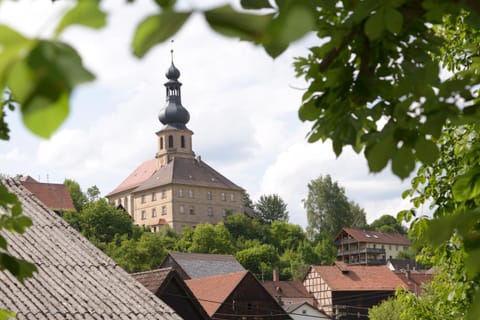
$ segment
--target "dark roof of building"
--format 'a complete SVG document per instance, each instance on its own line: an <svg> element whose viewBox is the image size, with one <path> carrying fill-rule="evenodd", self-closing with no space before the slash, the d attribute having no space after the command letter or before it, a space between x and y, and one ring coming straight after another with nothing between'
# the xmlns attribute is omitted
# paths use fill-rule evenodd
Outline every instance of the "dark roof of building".
<svg viewBox="0 0 480 320"><path fill-rule="evenodd" d="M74 211L75 209L72 199L68 191L67 187L63 184L49 183L45 183L39 182L29 176L20 178L20 183L31 192L49 208L56 211Z"/></svg>
<svg viewBox="0 0 480 320"><path fill-rule="evenodd" d="M211 318L223 303L235 289L248 273L248 271L242 271L240 272L232 273L194 279L186 280L186 283L191 290L202 305L204 309Z"/></svg>
<svg viewBox="0 0 480 320"><path fill-rule="evenodd" d="M1 229L0 234L7 239L10 253L15 256L33 262L38 270L33 277L25 280L23 285L7 271L0 271L0 306L16 312L18 319L162 319L172 320L180 318L174 311L134 279L101 251L47 207L19 183L12 180L1 181L12 193L16 194L22 204L24 214L32 219L33 225L23 234L13 234Z"/></svg>
<svg viewBox="0 0 480 320"><path fill-rule="evenodd" d="M343 228L335 238L337 240L342 233L345 232L350 235L358 241L362 242L388 244L411 246L411 241L404 236L398 233L392 233L376 231L364 230L355 229L347 228Z"/></svg>
<svg viewBox="0 0 480 320"><path fill-rule="evenodd" d="M388 259L387 263L391 264L393 268L397 271L408 270L421 270L425 267L414 259L399 259L391 258L393 259Z"/></svg>
<svg viewBox="0 0 480 320"><path fill-rule="evenodd" d="M195 315L195 319L209 319L209 318L202 306L185 282L173 268L163 268L149 271L135 273L131 274L134 278L147 288L150 292L154 293L157 297L161 298L182 316L186 319ZM185 309L191 308L190 313Z"/></svg>
<svg viewBox="0 0 480 320"><path fill-rule="evenodd" d="M310 304L315 305L315 300L312 294L308 292L304 286L302 281L263 281L262 284L269 293L275 298L280 301L283 306L291 304L300 304L304 302L308 302Z"/></svg>
<svg viewBox="0 0 480 320"><path fill-rule="evenodd" d="M171 268L164 268L142 272L134 273L131 274L134 278L147 288L150 291L155 294L161 287L170 274L175 271Z"/></svg>
<svg viewBox="0 0 480 320"><path fill-rule="evenodd" d="M395 273L385 266L365 266L361 265L355 266L347 266L345 263L336 261L334 265L326 266L311 266L311 270L316 271L327 284L332 291L393 291L400 287L406 288L404 283Z"/></svg>
<svg viewBox="0 0 480 320"><path fill-rule="evenodd" d="M178 184L204 186L214 188L225 189L244 190L232 182L200 159L190 158L176 157L168 163L160 168L156 169L156 160L152 160L145 162L124 180L116 189L109 193L109 196L128 190L135 192L143 191L171 184Z"/></svg>
<svg viewBox="0 0 480 320"><path fill-rule="evenodd" d="M166 258L164 261L168 259L169 256L181 267L183 272L191 279L223 274L233 273L234 272L245 271L245 269L232 255L210 254L190 253L170 252Z"/></svg>

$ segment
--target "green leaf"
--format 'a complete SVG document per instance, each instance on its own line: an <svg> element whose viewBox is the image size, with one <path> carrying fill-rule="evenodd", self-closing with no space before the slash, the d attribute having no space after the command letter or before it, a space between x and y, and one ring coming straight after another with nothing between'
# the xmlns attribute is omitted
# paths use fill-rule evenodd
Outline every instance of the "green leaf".
<svg viewBox="0 0 480 320"><path fill-rule="evenodd" d="M5 253L0 252L0 271L5 269L9 271L13 275L21 282L23 283L24 280L33 276L33 273L37 271L37 269L35 265L27 261L17 258Z"/></svg>
<svg viewBox="0 0 480 320"><path fill-rule="evenodd" d="M12 311L4 309L0 309L0 320L10 320L16 318L16 313Z"/></svg>
<svg viewBox="0 0 480 320"><path fill-rule="evenodd" d="M411 149L408 146L404 145L394 153L392 159L392 170L394 174L403 179L407 178L414 169L415 165L415 159Z"/></svg>
<svg viewBox="0 0 480 320"><path fill-rule="evenodd" d="M77 1L76 5L64 15L60 22L55 30L55 36L59 36L66 28L72 25L80 25L97 29L105 26L106 22L106 14L99 8L100 0L80 0L82 1Z"/></svg>
<svg viewBox="0 0 480 320"><path fill-rule="evenodd" d="M177 0L155 0L155 4L156 2L161 8L166 9L171 8L175 5L176 1Z"/></svg>
<svg viewBox="0 0 480 320"><path fill-rule="evenodd" d="M393 134L390 132L386 132L384 133L380 133L378 138L372 142L368 144L365 150L365 155L367 159L369 168L371 172L380 172L387 164L391 156L395 149L395 142L393 138Z"/></svg>
<svg viewBox="0 0 480 320"><path fill-rule="evenodd" d="M273 18L266 31L265 37L262 41L262 43L269 54L274 58L281 54L288 46L292 42L299 39L309 32L313 30L315 26L315 19L310 9L300 3L282 11L278 16ZM273 47L278 48L283 48L283 50L276 50L278 51L268 50Z"/></svg>
<svg viewBox="0 0 480 320"><path fill-rule="evenodd" d="M3 250L7 250L7 243L6 239L2 236L0 234L0 248L5 249Z"/></svg>
<svg viewBox="0 0 480 320"><path fill-rule="evenodd" d="M430 140L426 140L425 138L421 137L419 137L416 142L415 145L415 149L416 153L415 153L419 160L426 164L431 164L435 162L438 158L439 154L438 148L436 144Z"/></svg>
<svg viewBox="0 0 480 320"><path fill-rule="evenodd" d="M229 4L221 7L215 8L204 13L206 19L212 29L225 36L238 38L256 43L260 43L264 37L267 28L273 16L272 14L264 15L258 15L236 12Z"/></svg>
<svg viewBox="0 0 480 320"><path fill-rule="evenodd" d="M155 45L164 41L175 34L182 26L190 16L192 12L177 12L169 10L164 10L162 13L149 16L139 24L136 30L132 44L133 52L137 57L142 57Z"/></svg>
<svg viewBox="0 0 480 320"><path fill-rule="evenodd" d="M18 60L23 58L23 51L30 46L33 42L16 31L5 25L0 25L0 87L4 88L5 74L6 76L5 70Z"/></svg>
<svg viewBox="0 0 480 320"><path fill-rule="evenodd" d="M460 202L475 198L480 194L480 166L475 166L464 174L459 176L454 183L452 189L453 194L455 201Z"/></svg>
<svg viewBox="0 0 480 320"><path fill-rule="evenodd" d="M428 227L426 231L426 235L431 244L435 246L439 246L449 239L452 235L454 230L454 226L452 216L448 216L439 218L428 221Z"/></svg>
<svg viewBox="0 0 480 320"><path fill-rule="evenodd" d="M398 34L401 32L403 25L403 17L401 13L397 10L391 7L386 7L384 12L385 24L385 28L389 31L393 33Z"/></svg>
<svg viewBox="0 0 480 320"><path fill-rule="evenodd" d="M240 2L242 7L245 9L255 9L272 8L271 4L270 4L269 0L241 0Z"/></svg>
<svg viewBox="0 0 480 320"><path fill-rule="evenodd" d="M377 40L382 35L383 31L385 28L384 15L384 11L383 9L379 9L374 15L370 16L366 22L364 27L364 31L368 38L372 41Z"/></svg>
<svg viewBox="0 0 480 320"><path fill-rule="evenodd" d="M24 123L29 130L38 135L45 138L49 138L60 126L66 119L69 113L69 95L66 93L54 101L52 101L42 96L34 96L28 105L28 109L22 112L22 118Z"/></svg>

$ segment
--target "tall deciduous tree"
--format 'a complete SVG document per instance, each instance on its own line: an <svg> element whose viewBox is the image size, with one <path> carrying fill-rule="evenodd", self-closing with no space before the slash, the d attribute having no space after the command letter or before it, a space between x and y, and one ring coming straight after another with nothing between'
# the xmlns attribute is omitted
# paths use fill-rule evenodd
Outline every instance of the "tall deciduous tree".
<svg viewBox="0 0 480 320"><path fill-rule="evenodd" d="M68 190L73 202L75 208L77 212L81 212L86 204L88 203L88 199L87 198L81 189L79 183L74 180L70 179L66 179L65 178L64 183Z"/></svg>
<svg viewBox="0 0 480 320"><path fill-rule="evenodd" d="M396 218L392 216L387 214L388 215L383 215L377 219L372 222L368 227L373 230L385 232L396 232L402 234L407 234L407 228L400 223Z"/></svg>
<svg viewBox="0 0 480 320"><path fill-rule="evenodd" d="M262 195L256 203L255 208L256 213L260 221L267 223L271 223L274 221L288 221L289 217L286 204L280 196L276 194L272 194L268 195Z"/></svg>
<svg viewBox="0 0 480 320"><path fill-rule="evenodd" d="M307 225L307 234L310 239L319 237L323 239L328 238L332 238L344 227L363 227L366 223L365 212L347 198L344 188L342 187L327 174L311 181L308 185L308 192L307 199L303 201L307 212L308 227Z"/></svg>

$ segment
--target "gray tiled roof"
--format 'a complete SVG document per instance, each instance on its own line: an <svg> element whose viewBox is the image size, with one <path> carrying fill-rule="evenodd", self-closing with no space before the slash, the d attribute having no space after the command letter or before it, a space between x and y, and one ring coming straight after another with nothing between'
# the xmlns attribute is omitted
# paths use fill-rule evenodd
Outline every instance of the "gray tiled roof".
<svg viewBox="0 0 480 320"><path fill-rule="evenodd" d="M210 254L188 253L170 252L169 254L183 270L192 279L224 274L234 273L236 272L245 271L245 269L232 255Z"/></svg>
<svg viewBox="0 0 480 320"><path fill-rule="evenodd" d="M8 239L9 251L14 255L30 261L37 266L38 272L22 284L6 271L0 271L0 308L7 308L17 313L17 319L139 319L161 319L168 320L181 319L172 309L151 293L109 258L43 204L21 185L13 180L5 180L0 182L17 195L22 204L24 214L32 218L33 224L23 235L0 231L1 235Z"/></svg>
<svg viewBox="0 0 480 320"><path fill-rule="evenodd" d="M216 188L225 189L244 190L238 186L201 160L193 158L189 158L175 157L174 159L164 166L159 168L153 175L138 186L134 191L134 192L146 190L173 183L176 184L195 185Z"/></svg>

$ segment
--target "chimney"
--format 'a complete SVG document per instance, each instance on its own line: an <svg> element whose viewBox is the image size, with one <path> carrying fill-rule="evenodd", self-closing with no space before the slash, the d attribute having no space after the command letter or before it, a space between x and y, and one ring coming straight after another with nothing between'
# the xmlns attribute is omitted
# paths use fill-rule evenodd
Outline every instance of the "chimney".
<svg viewBox="0 0 480 320"><path fill-rule="evenodd" d="M410 266L407 262L406 270L406 274L407 282L409 285L411 281L411 275Z"/></svg>
<svg viewBox="0 0 480 320"><path fill-rule="evenodd" d="M273 269L273 281L279 281L279 270L277 269Z"/></svg>

